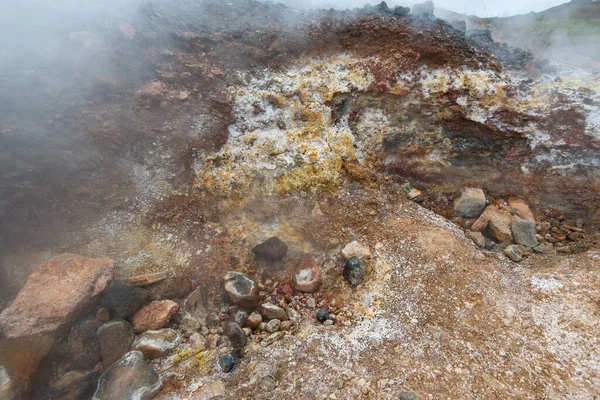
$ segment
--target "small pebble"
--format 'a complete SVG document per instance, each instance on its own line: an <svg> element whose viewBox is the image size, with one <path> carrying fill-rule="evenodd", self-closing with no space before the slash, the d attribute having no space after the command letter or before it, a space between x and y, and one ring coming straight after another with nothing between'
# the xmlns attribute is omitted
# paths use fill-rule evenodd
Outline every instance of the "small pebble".
<svg viewBox="0 0 600 400"><path fill-rule="evenodd" d="M230 372L234 369L237 362L237 361L236 357L231 354L227 353L225 353L220 355L218 359L218 363L223 372L229 373Z"/></svg>
<svg viewBox="0 0 600 400"><path fill-rule="evenodd" d="M318 321L323 322L327 320L328 320L329 314L328 309L326 308L322 308L317 311L316 317Z"/></svg>

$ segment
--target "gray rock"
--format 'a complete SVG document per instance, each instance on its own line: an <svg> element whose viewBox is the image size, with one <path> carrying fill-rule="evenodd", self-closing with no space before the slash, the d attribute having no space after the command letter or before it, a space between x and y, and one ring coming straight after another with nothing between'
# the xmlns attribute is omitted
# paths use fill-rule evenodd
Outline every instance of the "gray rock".
<svg viewBox="0 0 600 400"><path fill-rule="evenodd" d="M160 377L144 360L143 354L138 351L133 351L126 354L105 371L100 378L97 389L92 399L95 400L113 400L117 399L140 400L151 399L160 389L162 385L162 381Z"/></svg>
<svg viewBox="0 0 600 400"><path fill-rule="evenodd" d="M409 7L405 7L400 6L396 7L395 7L393 12L394 16L400 17L405 16L409 14L411 9Z"/></svg>
<svg viewBox="0 0 600 400"><path fill-rule="evenodd" d="M273 319L266 324L266 328L265 330L269 333L273 333L280 330L281 325L281 321L277 319Z"/></svg>
<svg viewBox="0 0 600 400"><path fill-rule="evenodd" d="M457 216L465 218L476 218L482 213L486 205L486 199L483 190L478 188L462 188L454 201L454 212Z"/></svg>
<svg viewBox="0 0 600 400"><path fill-rule="evenodd" d="M379 12L388 14L392 12L385 1L383 1L377 5L377 9Z"/></svg>
<svg viewBox="0 0 600 400"><path fill-rule="evenodd" d="M132 350L139 351L143 354L145 358L150 359L159 357L176 348L180 342L180 338L178 334L175 330L168 328L157 330L150 330L143 333L136 339L132 346Z"/></svg>
<svg viewBox="0 0 600 400"><path fill-rule="evenodd" d="M344 264L343 275L344 279L354 286L359 285L362 281L364 277L364 271L359 259L357 257L353 257Z"/></svg>
<svg viewBox="0 0 600 400"><path fill-rule="evenodd" d="M484 248L486 244L485 238L483 234L480 232L467 231L467 236L480 248Z"/></svg>
<svg viewBox="0 0 600 400"><path fill-rule="evenodd" d="M268 261L278 261L284 258L288 250L288 246L282 241L276 237L272 237L258 245L253 248L252 252L258 257Z"/></svg>
<svg viewBox="0 0 600 400"><path fill-rule="evenodd" d="M148 290L138 287L130 286L119 283L113 285L105 292L102 303L107 308L114 314L122 318L126 318L133 314L144 304L150 299L150 293Z"/></svg>
<svg viewBox="0 0 600 400"><path fill-rule="evenodd" d="M508 246L507 246L503 253L513 261L516 262L521 262L523 259L522 255L517 245L510 245Z"/></svg>
<svg viewBox="0 0 600 400"><path fill-rule="evenodd" d="M301 319L301 316L299 312L295 310L291 307L286 308L286 312L289 318L289 320L293 321L296 324L300 323Z"/></svg>
<svg viewBox="0 0 600 400"><path fill-rule="evenodd" d="M68 336L67 340L60 345L56 352L68 359L70 369L77 370L92 370L98 362L102 359L100 344L96 332L103 323L94 317L89 317L75 324L72 328Z"/></svg>
<svg viewBox="0 0 600 400"><path fill-rule="evenodd" d="M551 245L547 244L541 244L537 246L532 249L537 253L542 254L547 254L551 252L552 250L552 249Z"/></svg>
<svg viewBox="0 0 600 400"><path fill-rule="evenodd" d="M234 369L237 363L237 358L231 354L227 353L223 353L225 354L221 354L218 358L218 363L223 372L229 373L230 372Z"/></svg>
<svg viewBox="0 0 600 400"><path fill-rule="evenodd" d="M243 326L248 317L248 313L244 311L238 310L233 314L233 322L237 323L238 325Z"/></svg>
<svg viewBox="0 0 600 400"><path fill-rule="evenodd" d="M412 9L412 13L415 15L419 16L426 15L433 15L435 9L433 1L429 0L419 4L414 4Z"/></svg>
<svg viewBox="0 0 600 400"><path fill-rule="evenodd" d="M225 284L225 290L231 302L242 307L249 309L255 308L258 304L259 300L258 295L258 288L254 281L250 279L247 275L237 272L228 272L224 278Z"/></svg>
<svg viewBox="0 0 600 400"><path fill-rule="evenodd" d="M97 331L97 335L104 365L107 367L114 363L127 353L129 352L134 339L134 333L132 327L127 321L121 320L113 320L101 326Z"/></svg>
<svg viewBox="0 0 600 400"><path fill-rule="evenodd" d="M539 243L536 237L536 223L529 220L521 219L515 219L511 224L511 230L514 242L531 248L536 247Z"/></svg>
<svg viewBox="0 0 600 400"><path fill-rule="evenodd" d="M417 394L414 392L401 392L399 396L399 400L417 400L418 398Z"/></svg>
<svg viewBox="0 0 600 400"><path fill-rule="evenodd" d="M285 331L290 331L294 325L294 322L289 320L287 321L282 321L280 328L280 330Z"/></svg>
<svg viewBox="0 0 600 400"><path fill-rule="evenodd" d="M17 400L21 397L21 392L20 387L14 376L10 370L7 366L0 366L0 399L5 400Z"/></svg>
<svg viewBox="0 0 600 400"><path fill-rule="evenodd" d="M248 316L245 322L245 326L252 328L256 328L263 322L262 317L259 312L254 312Z"/></svg>
<svg viewBox="0 0 600 400"><path fill-rule="evenodd" d="M334 321L330 319L328 319L323 322L323 325L327 326L331 326L334 325Z"/></svg>
<svg viewBox="0 0 600 400"><path fill-rule="evenodd" d="M231 344L234 349L239 349L244 348L247 342L247 338L245 333L239 325L235 322L231 322L228 327L228 336L230 340Z"/></svg>
<svg viewBox="0 0 600 400"><path fill-rule="evenodd" d="M261 384L261 386L264 391L269 392L275 390L276 386L276 382L274 378L270 376L266 376L262 379Z"/></svg>
<svg viewBox="0 0 600 400"><path fill-rule="evenodd" d="M267 320L277 319L280 320L287 320L288 316L285 311L281 308L270 303L266 303L261 305L260 312L264 319Z"/></svg>

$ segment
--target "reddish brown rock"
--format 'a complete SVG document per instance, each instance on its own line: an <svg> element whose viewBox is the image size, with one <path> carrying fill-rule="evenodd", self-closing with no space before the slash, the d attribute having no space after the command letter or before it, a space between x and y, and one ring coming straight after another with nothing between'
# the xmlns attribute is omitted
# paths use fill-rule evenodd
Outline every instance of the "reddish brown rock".
<svg viewBox="0 0 600 400"><path fill-rule="evenodd" d="M294 276L294 286L296 290L304 292L313 293L317 290L321 282L321 271L314 261L310 260L299 267L296 272Z"/></svg>
<svg viewBox="0 0 600 400"><path fill-rule="evenodd" d="M509 207L510 207L512 212L519 217L530 221L535 222L535 218L528 205L524 200L515 196L510 196L508 200Z"/></svg>
<svg viewBox="0 0 600 400"><path fill-rule="evenodd" d="M135 333L142 333L149 330L158 330L166 327L172 317L176 314L179 309L178 304L170 300L164 300L160 301L154 301L144 306L134 314L132 321Z"/></svg>
<svg viewBox="0 0 600 400"><path fill-rule="evenodd" d="M101 293L113 279L114 269L114 262L109 259L96 259L74 254L63 254L53 258L39 266L29 277L25 285L14 301L0 316L0 324L5 335L12 338L54 332L67 323L75 316L89 305L97 295Z"/></svg>

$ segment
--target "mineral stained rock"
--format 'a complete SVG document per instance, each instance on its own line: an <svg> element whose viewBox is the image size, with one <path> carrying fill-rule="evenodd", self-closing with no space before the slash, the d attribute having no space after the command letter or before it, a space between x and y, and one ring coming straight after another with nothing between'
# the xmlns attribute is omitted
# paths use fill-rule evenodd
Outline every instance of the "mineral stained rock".
<svg viewBox="0 0 600 400"><path fill-rule="evenodd" d="M343 272L343 276L351 285L356 286L360 284L363 280L364 276L364 270L359 259L356 257L351 257L344 265Z"/></svg>
<svg viewBox="0 0 600 400"><path fill-rule="evenodd" d="M136 333L141 333L150 330L157 330L166 327L171 319L177 312L179 309L179 305L171 300L163 300L159 301L154 301L144 306L136 312L132 319L133 328Z"/></svg>
<svg viewBox="0 0 600 400"><path fill-rule="evenodd" d="M225 290L231 302L242 307L250 309L256 307L258 304L258 288L254 281L250 279L247 275L237 272L228 272L224 278L225 286Z"/></svg>
<svg viewBox="0 0 600 400"><path fill-rule="evenodd" d="M486 199L483 190L478 188L462 188L454 201L454 213L458 216L465 218L477 218L482 212L486 205Z"/></svg>

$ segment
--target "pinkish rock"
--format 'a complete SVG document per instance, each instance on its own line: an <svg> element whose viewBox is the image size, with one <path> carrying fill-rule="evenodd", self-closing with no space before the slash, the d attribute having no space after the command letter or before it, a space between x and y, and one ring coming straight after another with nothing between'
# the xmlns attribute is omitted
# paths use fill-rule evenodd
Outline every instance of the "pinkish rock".
<svg viewBox="0 0 600 400"><path fill-rule="evenodd" d="M344 259L347 260L355 256L361 259L368 257L371 253L370 248L356 241L352 241L354 242L349 243L343 248L341 252Z"/></svg>
<svg viewBox="0 0 600 400"><path fill-rule="evenodd" d="M114 262L109 259L96 259L69 253L57 256L42 264L29 276L25 285L11 305L3 311L0 317L0 325L5 335L10 338L14 338L45 333L53 333L86 308L112 281L114 272Z"/></svg>
<svg viewBox="0 0 600 400"><path fill-rule="evenodd" d="M284 320L288 319L286 312L281 308L273 304L269 303L261 304L260 312L264 319L268 321L273 319Z"/></svg>
<svg viewBox="0 0 600 400"><path fill-rule="evenodd" d="M144 306L134 314L132 321L135 333L142 333L149 330L158 330L166 327L172 317L176 314L179 309L178 304L170 300L164 300L160 301L154 301Z"/></svg>
<svg viewBox="0 0 600 400"><path fill-rule="evenodd" d="M258 327L263 320L261 315L257 312L254 312L248 316L245 321L245 325L253 329Z"/></svg>
<svg viewBox="0 0 600 400"><path fill-rule="evenodd" d="M294 286L296 290L304 292L313 293L317 290L321 282L321 271L314 261L310 260L298 268L294 276Z"/></svg>

